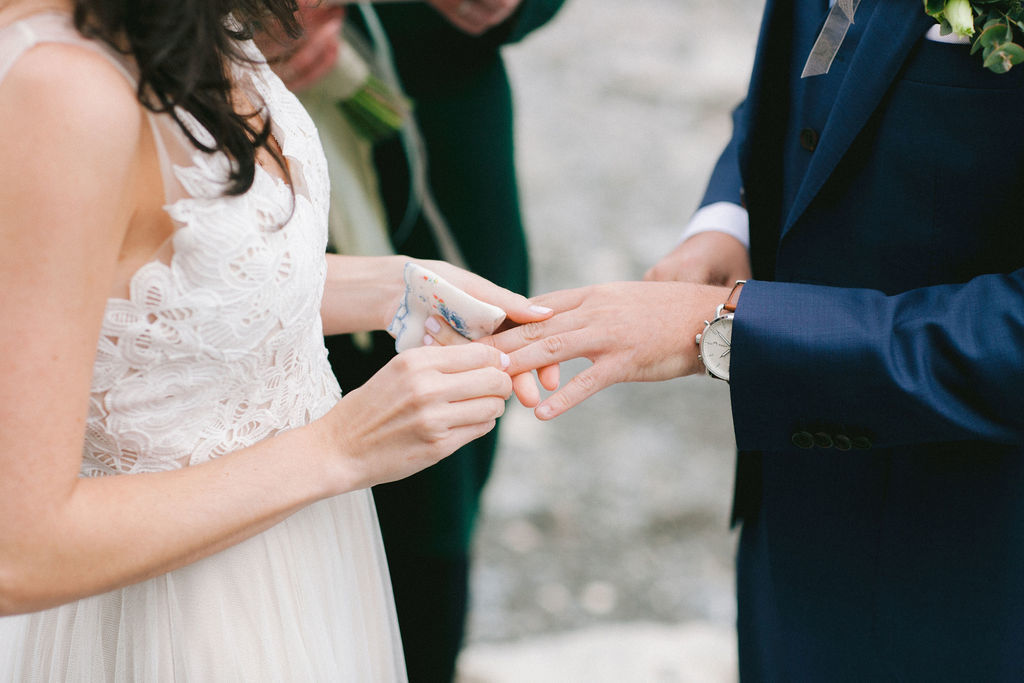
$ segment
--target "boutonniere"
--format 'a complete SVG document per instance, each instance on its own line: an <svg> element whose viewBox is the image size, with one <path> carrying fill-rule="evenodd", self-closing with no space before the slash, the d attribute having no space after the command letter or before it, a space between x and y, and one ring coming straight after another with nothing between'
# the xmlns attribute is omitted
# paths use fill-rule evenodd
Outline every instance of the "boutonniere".
<svg viewBox="0 0 1024 683"><path fill-rule="evenodd" d="M1005 73L1024 60L1024 47L1014 41L1015 32L1024 32L1024 11L1021 0L923 0L926 13L940 22L942 35L954 34L971 40L971 55L981 51L984 66L997 74Z"/></svg>

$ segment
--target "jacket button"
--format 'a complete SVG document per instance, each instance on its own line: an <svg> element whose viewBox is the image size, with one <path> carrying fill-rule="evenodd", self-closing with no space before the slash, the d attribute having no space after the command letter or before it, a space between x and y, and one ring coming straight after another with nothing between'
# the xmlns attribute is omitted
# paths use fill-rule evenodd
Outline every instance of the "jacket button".
<svg viewBox="0 0 1024 683"><path fill-rule="evenodd" d="M814 445L819 448L827 449L833 446L833 441L829 434L822 432L813 434Z"/></svg>
<svg viewBox="0 0 1024 683"><path fill-rule="evenodd" d="M835 448L842 451L846 451L851 449L852 445L851 439L847 436L843 434L839 434L834 437L833 440Z"/></svg>
<svg viewBox="0 0 1024 683"><path fill-rule="evenodd" d="M800 431L792 434L792 443L799 448L804 449L811 449L814 445L814 437L808 431Z"/></svg>
<svg viewBox="0 0 1024 683"><path fill-rule="evenodd" d="M858 436L851 439L852 446L856 449L865 450L872 448L872 444L870 440L866 437L862 436Z"/></svg>
<svg viewBox="0 0 1024 683"><path fill-rule="evenodd" d="M819 139L819 135L817 131L811 128L805 128L800 131L799 138L799 142L802 148L812 153L817 147Z"/></svg>

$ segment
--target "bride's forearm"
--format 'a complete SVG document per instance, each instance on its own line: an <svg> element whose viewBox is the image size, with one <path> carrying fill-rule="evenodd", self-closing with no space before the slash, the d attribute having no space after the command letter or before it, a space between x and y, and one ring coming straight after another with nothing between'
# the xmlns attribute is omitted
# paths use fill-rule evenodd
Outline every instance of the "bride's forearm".
<svg viewBox="0 0 1024 683"><path fill-rule="evenodd" d="M364 257L327 254L328 267L321 312L325 335L385 329L397 310L404 288L403 273L404 264L410 259L402 256Z"/></svg>
<svg viewBox="0 0 1024 683"><path fill-rule="evenodd" d="M328 426L319 421L303 428L292 430L201 465L158 473L78 479L65 496L23 509L0 534L0 615L35 611L160 575L229 547L272 526L309 503L360 485L348 483L342 471L323 467L335 449Z"/></svg>

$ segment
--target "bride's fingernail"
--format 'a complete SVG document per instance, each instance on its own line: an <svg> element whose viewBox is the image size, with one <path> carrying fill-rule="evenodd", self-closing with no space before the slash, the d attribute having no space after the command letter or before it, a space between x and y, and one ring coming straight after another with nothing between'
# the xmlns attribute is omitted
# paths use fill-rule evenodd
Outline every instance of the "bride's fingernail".
<svg viewBox="0 0 1024 683"><path fill-rule="evenodd" d="M510 357L506 354L502 352L500 356L501 367L504 369L510 365Z"/></svg>
<svg viewBox="0 0 1024 683"><path fill-rule="evenodd" d="M551 417L553 412L553 408L547 404L543 404L536 409L536 416L542 419L546 419Z"/></svg>
<svg viewBox="0 0 1024 683"><path fill-rule="evenodd" d="M425 335L423 339L423 344L426 346L432 345L434 342L434 338L429 335Z"/></svg>
<svg viewBox="0 0 1024 683"><path fill-rule="evenodd" d="M436 319L432 318L427 318L425 323L425 327L432 333L436 333L440 331L440 323Z"/></svg>
<svg viewBox="0 0 1024 683"><path fill-rule="evenodd" d="M529 306L529 310L535 313L542 314L546 314L551 313L553 309L547 307L536 305Z"/></svg>

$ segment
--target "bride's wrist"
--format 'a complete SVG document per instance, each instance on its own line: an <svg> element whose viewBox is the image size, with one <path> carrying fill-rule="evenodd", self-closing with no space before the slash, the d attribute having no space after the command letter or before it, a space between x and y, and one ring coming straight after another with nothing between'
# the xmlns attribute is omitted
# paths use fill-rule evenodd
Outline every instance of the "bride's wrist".
<svg viewBox="0 0 1024 683"><path fill-rule="evenodd" d="M380 297L378 308L378 329L384 330L389 327L403 300L405 291L404 272L405 264L413 259L400 255L382 257L376 271L379 279Z"/></svg>
<svg viewBox="0 0 1024 683"><path fill-rule="evenodd" d="M367 487L366 474L355 467L360 463L358 458L352 457L354 446L351 440L351 425L348 416L347 394L322 418L311 423L305 427L313 432L312 438L316 440L317 446L315 450L320 460L320 467L314 469L319 472L318 485L322 486L321 494L324 498L347 493Z"/></svg>
<svg viewBox="0 0 1024 683"><path fill-rule="evenodd" d="M409 258L397 256L367 257L328 255L328 278L325 286L324 301L321 309L325 335L386 329L396 312L404 294L403 267Z"/></svg>

